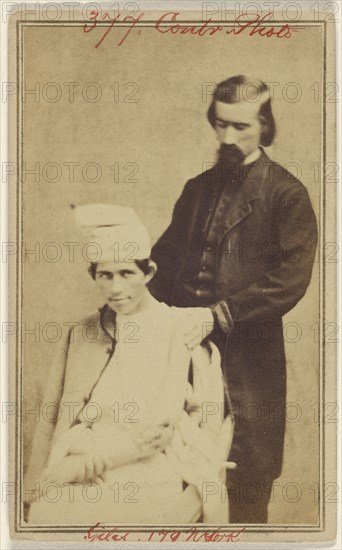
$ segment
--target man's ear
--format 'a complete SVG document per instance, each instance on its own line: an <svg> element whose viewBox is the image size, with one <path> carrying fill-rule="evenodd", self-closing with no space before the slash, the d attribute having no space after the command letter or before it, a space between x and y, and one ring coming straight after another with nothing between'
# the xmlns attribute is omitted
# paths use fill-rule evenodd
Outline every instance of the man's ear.
<svg viewBox="0 0 342 550"><path fill-rule="evenodd" d="M150 269L149 273L145 276L146 278L146 283L148 283L153 278L157 271L157 265L154 261L150 260L149 261L149 269Z"/></svg>

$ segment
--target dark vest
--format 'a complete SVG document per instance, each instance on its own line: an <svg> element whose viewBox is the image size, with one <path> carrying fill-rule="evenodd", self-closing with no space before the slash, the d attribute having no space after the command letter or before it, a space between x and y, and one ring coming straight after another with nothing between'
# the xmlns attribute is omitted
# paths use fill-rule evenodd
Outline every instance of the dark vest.
<svg viewBox="0 0 342 550"><path fill-rule="evenodd" d="M224 223L225 217L230 205L231 199L238 185L242 185L253 162L248 167L244 167L242 181L238 183L231 173L222 177L218 168L218 176L208 194L203 201L202 215L198 218L196 230L194 232L194 237L189 250L189 254L174 297L173 304L182 308L185 304L189 307L208 307L216 301L215 288L216 265L220 255L218 250L219 236Z"/></svg>

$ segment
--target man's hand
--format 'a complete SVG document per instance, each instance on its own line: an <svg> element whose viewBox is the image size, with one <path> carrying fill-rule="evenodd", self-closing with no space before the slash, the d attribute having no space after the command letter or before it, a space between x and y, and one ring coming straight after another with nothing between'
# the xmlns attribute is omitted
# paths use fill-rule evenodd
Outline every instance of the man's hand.
<svg viewBox="0 0 342 550"><path fill-rule="evenodd" d="M79 483L84 483L92 480L102 475L105 468L105 464L101 457L95 454L93 455L70 455L64 458L57 463L54 463L44 470L41 476L40 481L42 485L53 482L58 484L78 482Z"/></svg>
<svg viewBox="0 0 342 550"><path fill-rule="evenodd" d="M94 445L99 451L104 458L106 469L112 469L125 464L129 464L157 453L163 451L171 440L173 434L174 426L169 422L165 421L164 423L152 426L148 426L143 429L139 429L138 433L134 430L129 430L122 428L109 432L105 426L101 431L99 429L94 435Z"/></svg>
<svg viewBox="0 0 342 550"><path fill-rule="evenodd" d="M163 424L150 427L145 430L136 437L135 441L143 453L148 455L155 452L160 452L164 450L171 440L173 435L174 427L171 423L167 422Z"/></svg>
<svg viewBox="0 0 342 550"><path fill-rule="evenodd" d="M190 350L192 350L202 342L204 338L208 336L213 331L214 325L214 319L213 314L210 308L197 307L191 308L177 308L176 309L183 312L187 317L186 330L184 336L184 340L186 347Z"/></svg>
<svg viewBox="0 0 342 550"><path fill-rule="evenodd" d="M48 467L52 464L58 464L59 462L70 454L83 454L92 451L94 447L91 439L92 430L89 429L85 423L81 423L75 426L74 426L60 436L52 448L49 458Z"/></svg>

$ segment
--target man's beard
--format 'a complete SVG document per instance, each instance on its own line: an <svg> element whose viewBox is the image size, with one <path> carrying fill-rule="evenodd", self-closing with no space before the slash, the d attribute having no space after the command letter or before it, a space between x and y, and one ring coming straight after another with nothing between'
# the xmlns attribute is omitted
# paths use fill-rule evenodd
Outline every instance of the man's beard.
<svg viewBox="0 0 342 550"><path fill-rule="evenodd" d="M234 145L221 144L220 148L218 152L217 166L220 174L220 178L223 183L237 184L240 182L243 170L243 162L246 157L238 147Z"/></svg>

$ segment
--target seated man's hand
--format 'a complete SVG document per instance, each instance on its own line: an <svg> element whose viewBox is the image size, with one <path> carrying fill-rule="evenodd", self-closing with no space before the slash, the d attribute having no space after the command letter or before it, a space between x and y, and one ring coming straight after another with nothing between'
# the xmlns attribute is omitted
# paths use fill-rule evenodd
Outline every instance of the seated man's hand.
<svg viewBox="0 0 342 550"><path fill-rule="evenodd" d="M60 436L55 442L50 453L48 465L53 464L57 464L65 457L72 453L79 453L83 454L94 448L89 446L91 438L90 439L91 431L84 422L77 425L74 426Z"/></svg>
<svg viewBox="0 0 342 550"><path fill-rule="evenodd" d="M117 427L115 430L108 430L108 427L102 426L95 426L92 437L94 448L98 448L104 458L106 469L111 469L126 464L132 463L156 453L163 451L171 440L174 427L166 421L160 425L148 426L144 429L130 430ZM80 450L82 443L77 447L72 447L75 451Z"/></svg>
<svg viewBox="0 0 342 550"><path fill-rule="evenodd" d="M50 464L48 468L45 469L40 479L41 484L53 482L60 484L67 483L85 483L94 479L102 474L105 467L105 464L99 455L69 455L58 462Z"/></svg>
<svg viewBox="0 0 342 550"><path fill-rule="evenodd" d="M135 438L136 443L139 447L144 455L145 452L148 455L154 452L160 452L164 450L171 440L173 433L174 428L169 422L165 422L165 423L147 428L142 432Z"/></svg>

